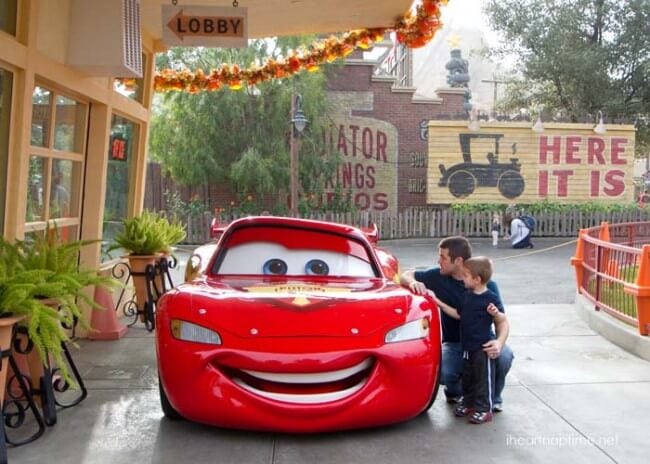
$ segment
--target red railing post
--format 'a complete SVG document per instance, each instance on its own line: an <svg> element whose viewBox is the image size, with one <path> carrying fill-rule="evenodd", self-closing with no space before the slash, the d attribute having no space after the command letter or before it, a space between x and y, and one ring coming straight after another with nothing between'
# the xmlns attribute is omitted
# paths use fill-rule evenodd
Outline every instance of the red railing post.
<svg viewBox="0 0 650 464"><path fill-rule="evenodd" d="M650 245L643 245L642 252L639 261L639 267L636 282L635 284L626 284L624 289L626 293L633 295L636 304L637 312L638 327L640 335L648 335L650 328Z"/></svg>

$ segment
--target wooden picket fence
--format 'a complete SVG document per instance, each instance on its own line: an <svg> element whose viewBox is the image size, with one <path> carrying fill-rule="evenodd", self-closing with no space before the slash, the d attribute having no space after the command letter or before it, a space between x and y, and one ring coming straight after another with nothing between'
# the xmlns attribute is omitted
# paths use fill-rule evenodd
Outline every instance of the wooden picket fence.
<svg viewBox="0 0 650 464"><path fill-rule="evenodd" d="M380 239L393 239L427 237L443 237L453 235L462 235L468 237L490 237L492 212L461 212L447 209L445 210L408 210L395 214L372 212L309 214L306 218L346 224L364 228L374 223L378 227ZM599 226L604 220L611 224L644 221L650 221L650 208L620 212L593 212L587 213L578 211L564 212L550 212L533 214L538 223L533 236L562 237L577 237L579 230ZM209 213L187 217L187 237L184 244L201 244L210 240L209 231L213 216Z"/></svg>

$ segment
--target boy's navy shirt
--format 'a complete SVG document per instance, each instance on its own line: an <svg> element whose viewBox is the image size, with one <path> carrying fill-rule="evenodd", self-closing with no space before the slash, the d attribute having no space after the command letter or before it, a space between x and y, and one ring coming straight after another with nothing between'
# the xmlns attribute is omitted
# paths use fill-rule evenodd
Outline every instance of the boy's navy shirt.
<svg viewBox="0 0 650 464"><path fill-rule="evenodd" d="M462 280L458 280L446 275L442 275L438 266L424 271L415 271L414 276L417 281L421 282L429 289L433 291L440 300L452 307L460 310L464 296L467 291ZM441 318L443 342L454 343L461 343L460 326L460 321L449 316L441 311ZM496 295L499 302L497 306L503 312L499 291L497 285L492 281L487 282L487 288Z"/></svg>
<svg viewBox="0 0 650 464"><path fill-rule="evenodd" d="M460 306L456 308L461 316L460 321L460 327L462 347L464 351L472 352L481 349L482 345L488 341L495 338L495 336L492 330L493 318L486 310L490 303L494 303L501 312L504 312L499 298L494 292L489 289L479 295L468 289L465 293Z"/></svg>

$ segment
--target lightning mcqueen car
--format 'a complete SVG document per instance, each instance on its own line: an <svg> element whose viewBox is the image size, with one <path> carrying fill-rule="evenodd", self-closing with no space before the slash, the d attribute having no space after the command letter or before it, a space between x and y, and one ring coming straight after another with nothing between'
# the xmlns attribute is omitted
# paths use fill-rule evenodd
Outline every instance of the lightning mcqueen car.
<svg viewBox="0 0 650 464"><path fill-rule="evenodd" d="M417 296L397 284L397 260L376 245L376 234L348 226L324 222L267 216L235 220L225 229L218 242L198 249L200 264L190 280L161 297L156 312L156 341L162 410L167 417L232 428L294 432L314 432L375 426L407 420L429 409L437 394L441 349L438 308L428 296Z"/></svg>

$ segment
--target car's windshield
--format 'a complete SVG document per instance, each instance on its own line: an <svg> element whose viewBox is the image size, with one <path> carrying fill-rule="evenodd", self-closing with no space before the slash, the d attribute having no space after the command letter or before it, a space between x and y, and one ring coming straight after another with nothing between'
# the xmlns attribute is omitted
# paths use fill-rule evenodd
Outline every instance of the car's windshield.
<svg viewBox="0 0 650 464"><path fill-rule="evenodd" d="M213 274L263 275L361 277L376 277L376 273L366 249L361 243L343 236L318 231L275 227L251 227L237 230L229 237L213 269Z"/></svg>

